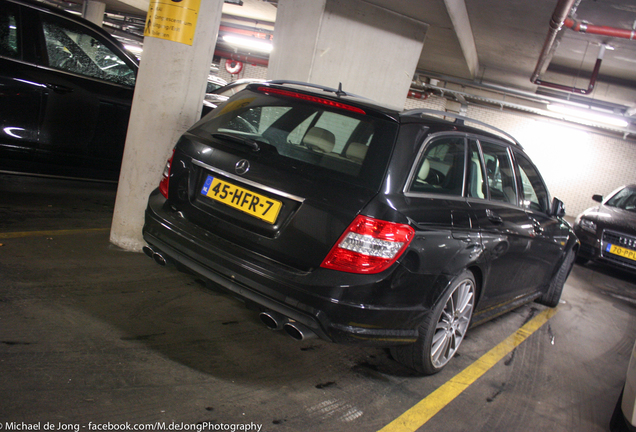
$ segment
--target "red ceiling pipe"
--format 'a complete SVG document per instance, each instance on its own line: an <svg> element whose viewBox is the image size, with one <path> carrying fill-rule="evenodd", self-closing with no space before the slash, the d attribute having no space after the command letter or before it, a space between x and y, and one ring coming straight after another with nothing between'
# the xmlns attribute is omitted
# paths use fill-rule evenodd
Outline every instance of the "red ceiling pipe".
<svg viewBox="0 0 636 432"><path fill-rule="evenodd" d="M636 30L631 30L621 29L604 26L597 26L567 18L564 22L565 27L581 33L587 33L612 37L629 39L632 40L636 39Z"/></svg>

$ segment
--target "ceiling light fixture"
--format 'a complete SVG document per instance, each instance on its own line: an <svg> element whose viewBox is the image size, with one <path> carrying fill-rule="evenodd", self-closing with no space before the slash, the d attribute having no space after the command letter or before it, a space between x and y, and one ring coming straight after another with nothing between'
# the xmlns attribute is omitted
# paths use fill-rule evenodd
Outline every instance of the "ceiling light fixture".
<svg viewBox="0 0 636 432"><path fill-rule="evenodd" d="M550 111L576 118L593 122L598 122L623 128L628 126L628 122L618 117L593 111L590 107L583 109L576 108L555 104L551 104L546 107Z"/></svg>
<svg viewBox="0 0 636 432"><path fill-rule="evenodd" d="M271 42L264 40L253 38L247 38L236 36L229 35L225 35L221 38L229 44L261 51L268 52L272 52L272 46Z"/></svg>

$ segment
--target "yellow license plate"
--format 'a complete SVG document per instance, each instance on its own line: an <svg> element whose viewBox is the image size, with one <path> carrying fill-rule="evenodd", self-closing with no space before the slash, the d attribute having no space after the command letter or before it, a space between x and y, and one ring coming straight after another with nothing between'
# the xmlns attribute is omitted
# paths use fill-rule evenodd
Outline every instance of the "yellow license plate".
<svg viewBox="0 0 636 432"><path fill-rule="evenodd" d="M610 244L608 244L606 248L606 251L613 254L636 261L636 251L618 246Z"/></svg>
<svg viewBox="0 0 636 432"><path fill-rule="evenodd" d="M201 194L255 217L263 220L271 224L274 224L282 207L282 202L270 198L224 181L209 174L201 191Z"/></svg>

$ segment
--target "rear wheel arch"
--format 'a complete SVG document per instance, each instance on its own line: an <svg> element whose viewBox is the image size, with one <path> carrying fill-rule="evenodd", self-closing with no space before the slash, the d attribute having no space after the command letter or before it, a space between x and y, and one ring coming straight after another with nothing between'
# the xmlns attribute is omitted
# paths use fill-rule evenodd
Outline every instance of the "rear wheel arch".
<svg viewBox="0 0 636 432"><path fill-rule="evenodd" d="M475 280L475 291L476 289L475 298L475 307L477 307L481 299L483 291L483 283L484 277L483 272L481 268L477 266L469 266L466 270L472 273Z"/></svg>
<svg viewBox="0 0 636 432"><path fill-rule="evenodd" d="M464 270L454 278L441 293L431 310L426 314L418 329L419 335L417 340L413 344L391 347L391 353L393 358L407 367L425 375L434 374L442 370L455 354L464 338L471 321L476 302L476 283L474 273L468 270Z"/></svg>

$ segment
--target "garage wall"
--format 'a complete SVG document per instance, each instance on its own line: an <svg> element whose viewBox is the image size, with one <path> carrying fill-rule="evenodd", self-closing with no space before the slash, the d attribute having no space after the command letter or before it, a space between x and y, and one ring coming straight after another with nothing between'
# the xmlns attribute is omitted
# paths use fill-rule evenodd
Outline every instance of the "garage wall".
<svg viewBox="0 0 636 432"><path fill-rule="evenodd" d="M542 173L552 196L558 197L564 201L567 215L574 217L587 208L596 204L590 197L596 193L606 195L623 184L636 182L636 142L632 140L624 140L619 137L583 129L567 123L539 117L472 106L468 106L467 116L495 126L513 135L522 145ZM406 99L406 109L423 108L444 110L446 106L446 99L432 96L425 100Z"/></svg>
<svg viewBox="0 0 636 432"><path fill-rule="evenodd" d="M573 217L596 203L591 198L593 194L606 195L618 187L628 183L636 183L636 141L622 139L609 133L605 134L577 127L567 123L524 114L477 107L469 105L467 116L495 126L513 135L522 145L542 173L552 196L558 197L564 201L567 215ZM220 66L219 76L229 82L241 78L266 78L267 67L245 64L243 70L238 76L226 73L223 60ZM425 108L445 111L447 102L445 98L431 96L425 100L407 98L405 109Z"/></svg>
<svg viewBox="0 0 636 432"><path fill-rule="evenodd" d="M262 79L266 79L267 73L267 67L255 65L244 63L244 67L240 73L235 75L232 75L227 72L225 68L225 59L222 59L219 66L219 71L218 76L228 82L228 83L240 79L247 78Z"/></svg>

